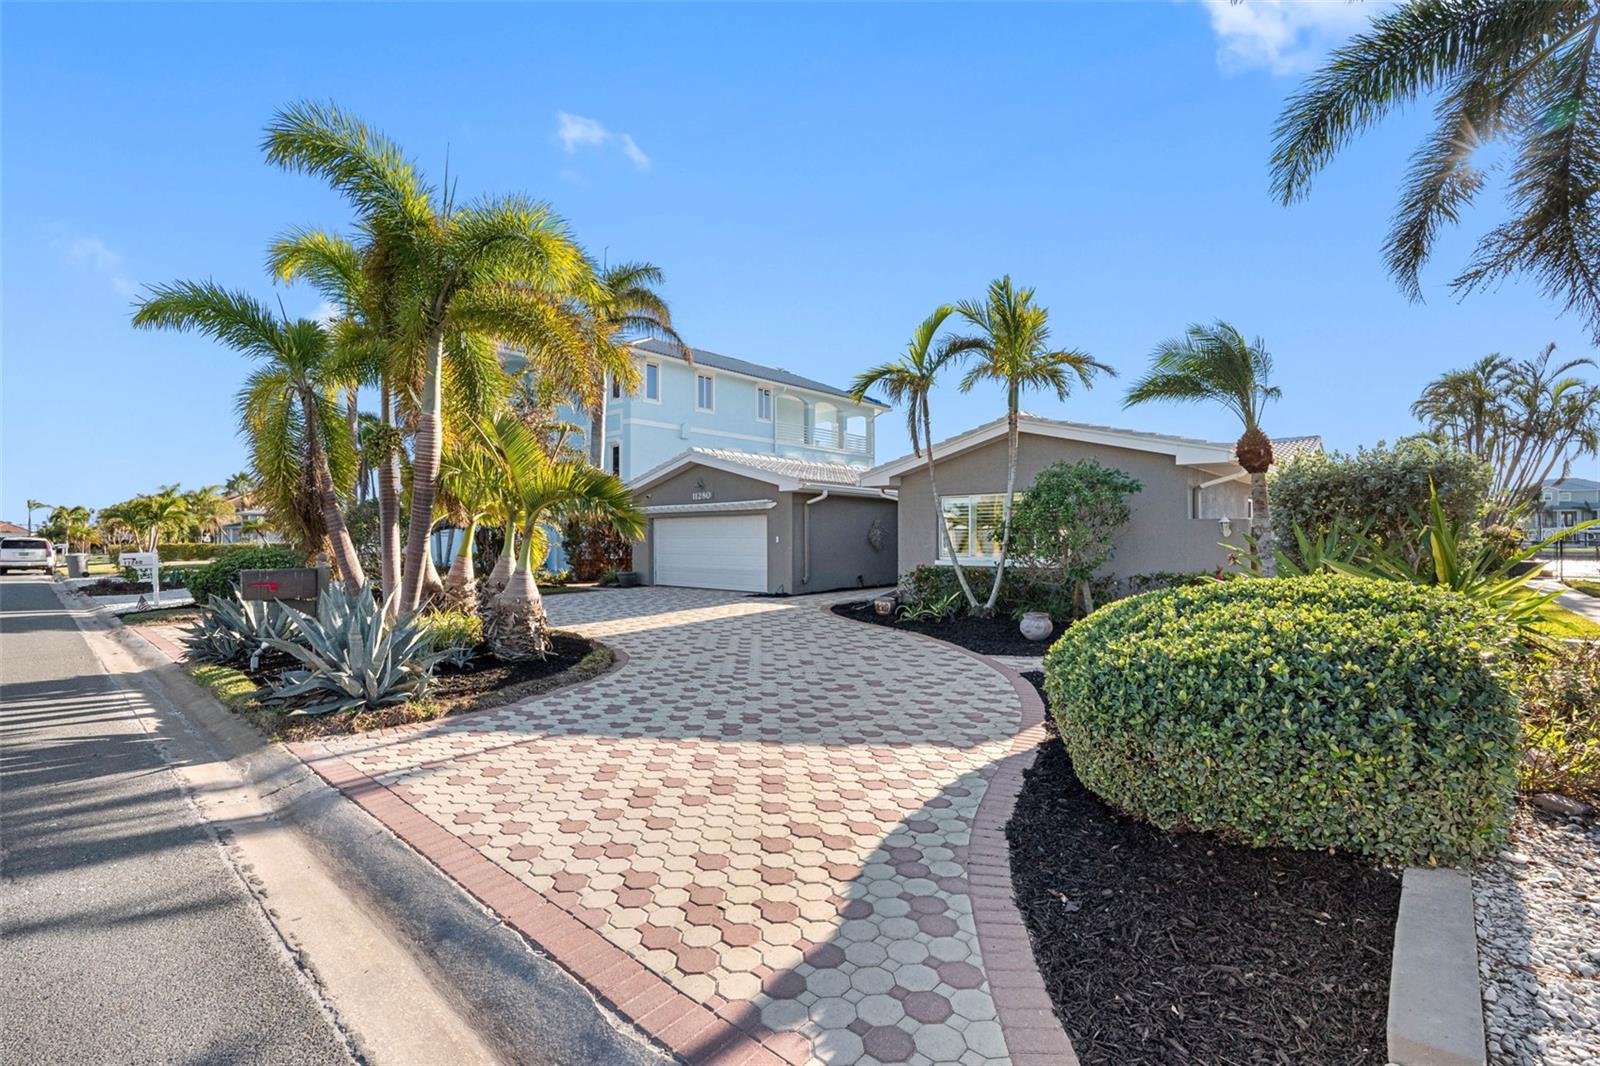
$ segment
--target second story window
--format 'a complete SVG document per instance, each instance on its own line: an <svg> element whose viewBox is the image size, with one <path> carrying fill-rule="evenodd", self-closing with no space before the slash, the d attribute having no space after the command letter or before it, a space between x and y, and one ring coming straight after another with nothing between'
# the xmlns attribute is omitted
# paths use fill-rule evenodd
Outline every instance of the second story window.
<svg viewBox="0 0 1600 1066"><path fill-rule="evenodd" d="M696 406L698 410L709 411L714 410L714 378L709 375L699 374L696 378Z"/></svg>
<svg viewBox="0 0 1600 1066"><path fill-rule="evenodd" d="M653 402L660 402L660 369L658 364L652 363L646 363L644 373L644 395L646 400Z"/></svg>
<svg viewBox="0 0 1600 1066"><path fill-rule="evenodd" d="M615 476L620 478L621 472L621 451L620 444L612 444L610 448L610 472Z"/></svg>
<svg viewBox="0 0 1600 1066"><path fill-rule="evenodd" d="M773 399L772 390L768 388L757 388L757 418L761 421L771 421L773 416Z"/></svg>
<svg viewBox="0 0 1600 1066"><path fill-rule="evenodd" d="M615 376L611 378L610 393L611 398L620 399L622 394L621 389L620 379Z"/></svg>

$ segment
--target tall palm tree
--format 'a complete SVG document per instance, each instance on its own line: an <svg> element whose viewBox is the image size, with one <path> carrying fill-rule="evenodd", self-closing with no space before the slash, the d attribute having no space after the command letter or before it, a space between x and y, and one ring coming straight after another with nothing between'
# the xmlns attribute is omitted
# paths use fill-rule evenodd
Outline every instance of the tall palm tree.
<svg viewBox="0 0 1600 1066"><path fill-rule="evenodd" d="M908 431L914 454L925 459L931 496L937 525L969 609L977 609L978 602L960 565L947 518L938 493L929 397L939 375L952 358L948 343L936 344L936 335L956 309L952 304L942 304L918 325L899 359L870 368L856 377L851 387L851 398L861 404L871 390L880 389L893 403L905 405Z"/></svg>
<svg viewBox="0 0 1600 1066"><path fill-rule="evenodd" d="M51 506L45 502L30 498L26 501L27 517L27 527L29 532L33 533L32 516L33 510L41 510Z"/></svg>
<svg viewBox="0 0 1600 1066"><path fill-rule="evenodd" d="M1369 29L1342 46L1287 104L1279 120L1272 163L1274 193L1286 204L1306 196L1313 176L1360 133L1421 97L1435 97L1435 129L1414 155L1384 252L1389 270L1408 296L1421 298L1420 270L1430 257L1440 228L1457 220L1488 182L1474 160L1477 150L1493 142L1508 142L1512 154L1505 197L1512 216L1482 237L1468 266L1451 284L1465 293L1520 271L1535 274L1545 292L1583 315L1600 340L1600 241L1593 192L1600 183L1600 100L1595 48L1600 38L1600 1L1583 0L1410 0L1375 19Z"/></svg>
<svg viewBox="0 0 1600 1066"><path fill-rule="evenodd" d="M440 195L420 180L413 165L390 140L336 108L304 103L280 111L267 127L264 149L269 160L287 169L321 176L352 203L369 244L363 266L385 313L385 338L401 357L413 356L422 368L413 450L411 505L398 609L415 610L421 598L441 460L446 353L453 347L481 350L485 341L502 340L532 354L551 353L563 363L584 350L565 300L595 289L588 262L561 219L546 204L518 196L487 198L463 206L455 203L448 188Z"/></svg>
<svg viewBox="0 0 1600 1066"><path fill-rule="evenodd" d="M242 427L251 440L255 467L269 496L280 500L293 495L306 468L311 472L323 527L347 588L355 593L367 582L340 508L337 485L347 484L354 469L350 443L343 429L337 398L350 374L337 364L328 332L321 324L307 319L290 320L276 315L260 302L210 283L183 282L154 288L138 305L132 323L137 327L199 331L265 364L249 376L238 398Z"/></svg>
<svg viewBox="0 0 1600 1066"><path fill-rule="evenodd" d="M1250 475L1252 507L1251 530L1264 575L1275 575L1275 546L1270 519L1267 474L1275 458L1271 441L1259 424L1266 402L1280 398L1281 390L1269 383L1273 361L1261 338L1249 343L1233 325L1219 319L1214 325L1190 325L1183 336L1164 341L1155 349L1149 370L1128 389L1124 407L1155 401L1219 403L1240 419L1244 430L1235 445L1235 456L1241 467Z"/></svg>
<svg viewBox="0 0 1600 1066"><path fill-rule="evenodd" d="M224 490L229 497L240 497L248 495L255 489L257 479L253 471L245 470L229 476L224 483Z"/></svg>
<svg viewBox="0 0 1600 1066"><path fill-rule="evenodd" d="M53 536L59 536L70 552L74 544L85 544L91 531L90 521L91 513L88 508L81 506L55 506L50 514L47 525Z"/></svg>
<svg viewBox="0 0 1600 1066"><path fill-rule="evenodd" d="M547 546L543 528L574 516L605 522L625 538L641 536L645 520L633 502L632 494L613 476L583 461L550 459L536 434L512 416L503 416L485 427L485 437L491 441L505 477L504 507L521 532L520 548L507 585L493 603L485 635L495 656L509 660L542 658L549 649L548 623L534 573Z"/></svg>
<svg viewBox="0 0 1600 1066"><path fill-rule="evenodd" d="M1045 389L1063 401L1069 396L1074 381L1089 389L1096 373L1115 374L1113 369L1079 350L1051 348L1047 309L1035 303L1033 288L1014 286L1009 275L991 282L985 301L963 301L957 305L957 313L979 332L953 339L948 346L948 354L968 357L973 361L960 382L963 393L986 381L999 382L1006 390L1008 463L1006 491L1002 503L1002 527L994 583L981 613L992 614L998 603L1008 556L1020 434L1020 398L1024 391Z"/></svg>
<svg viewBox="0 0 1600 1066"><path fill-rule="evenodd" d="M211 485L184 493L191 531L196 533L209 532L217 536L224 525L234 517L235 509L227 496L223 493L222 486Z"/></svg>
<svg viewBox="0 0 1600 1066"><path fill-rule="evenodd" d="M664 274L658 266L647 262L625 262L598 270L599 292L588 305L595 324L596 342L616 346L638 339L656 339L670 342L687 362L693 363L692 352L674 329L668 304L658 291L664 283ZM589 393L584 398L591 413L590 444L591 461L597 466L603 466L605 374L591 375ZM624 361L629 371L623 385L631 392L637 388L632 360L624 357L595 360L598 368Z"/></svg>
<svg viewBox="0 0 1600 1066"><path fill-rule="evenodd" d="M1411 407L1411 413L1441 440L1479 456L1487 456L1494 425L1499 419L1504 403L1504 393L1513 364L1496 353L1480 358L1467 369L1449 372L1429 384Z"/></svg>
<svg viewBox="0 0 1600 1066"><path fill-rule="evenodd" d="M145 551L156 551L163 535L178 536L189 522L188 502L181 492L177 484L161 486L153 493L139 496L130 501L133 521L141 532Z"/></svg>

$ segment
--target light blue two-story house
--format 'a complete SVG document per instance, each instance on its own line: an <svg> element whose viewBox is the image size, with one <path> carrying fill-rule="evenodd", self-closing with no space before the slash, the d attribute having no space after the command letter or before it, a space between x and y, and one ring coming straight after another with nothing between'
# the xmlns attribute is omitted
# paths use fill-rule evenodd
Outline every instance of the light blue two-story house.
<svg viewBox="0 0 1600 1066"><path fill-rule="evenodd" d="M691 349L692 363L674 346L654 339L631 344L639 371L640 386L631 396L615 381L607 382L599 464L626 483L693 448L773 455L866 470L875 463L875 418L889 408L871 397L859 404L843 389L788 371L696 348Z"/></svg>
<svg viewBox="0 0 1600 1066"><path fill-rule="evenodd" d="M1556 532L1600 517L1600 481L1576 477L1546 480L1541 487L1539 504L1526 521L1536 539L1543 539ZM1600 543L1600 533L1592 529L1576 535L1569 543L1578 544Z"/></svg>

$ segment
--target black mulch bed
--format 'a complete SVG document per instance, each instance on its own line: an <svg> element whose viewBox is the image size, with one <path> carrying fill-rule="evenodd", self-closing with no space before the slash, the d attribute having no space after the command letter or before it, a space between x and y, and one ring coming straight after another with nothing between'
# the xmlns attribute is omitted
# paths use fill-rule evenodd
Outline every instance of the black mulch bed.
<svg viewBox="0 0 1600 1066"><path fill-rule="evenodd" d="M1084 1064L1337 1064L1384 1063L1389 968L1400 890L1399 874L1348 856L1234 845L1207 833L1165 833L1114 810L1078 783L1062 743L1053 736L1040 749L1008 826L1016 898L1054 1007ZM1042 674L1025 674L1038 687Z"/></svg>
<svg viewBox="0 0 1600 1066"><path fill-rule="evenodd" d="M131 581L118 577L104 577L93 582L78 586L75 591L92 596L104 596L152 592L151 582L146 581ZM170 584L164 581L162 587L162 591L183 591L186 586L179 584Z"/></svg>
<svg viewBox="0 0 1600 1066"><path fill-rule="evenodd" d="M552 633L553 650L545 659L508 663L492 658L484 648L469 668L460 668L442 663L435 671L429 698L448 703L477 697L487 693L553 677L566 671L584 659L595 646L594 641L569 633L557 631Z"/></svg>
<svg viewBox="0 0 1600 1066"><path fill-rule="evenodd" d="M964 616L938 621L906 621L896 615L882 616L877 614L870 601L835 604L831 611L841 617L935 637L982 654L1028 656L1042 655L1065 630L1064 626L1057 626L1046 640L1031 641L1021 635L1017 620L1005 615L989 618Z"/></svg>

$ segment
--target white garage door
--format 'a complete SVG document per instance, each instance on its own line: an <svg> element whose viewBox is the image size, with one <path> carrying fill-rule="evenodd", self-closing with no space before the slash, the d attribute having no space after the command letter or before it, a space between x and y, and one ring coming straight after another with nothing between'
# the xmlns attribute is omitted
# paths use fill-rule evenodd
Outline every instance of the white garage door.
<svg viewBox="0 0 1600 1066"><path fill-rule="evenodd" d="M655 582L659 585L764 592L767 588L767 516L759 515L722 515L656 519L654 525Z"/></svg>

